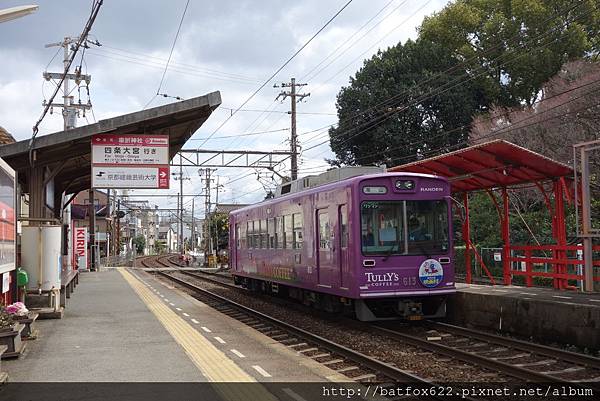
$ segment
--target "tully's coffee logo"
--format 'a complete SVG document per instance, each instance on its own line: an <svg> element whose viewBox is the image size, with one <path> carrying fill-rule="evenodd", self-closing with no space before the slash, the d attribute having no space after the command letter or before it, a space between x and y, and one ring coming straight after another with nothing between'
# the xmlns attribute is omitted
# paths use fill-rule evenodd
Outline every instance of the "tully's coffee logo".
<svg viewBox="0 0 600 401"><path fill-rule="evenodd" d="M380 274L367 272L366 274L367 282L370 286L374 287L378 287L389 286L400 281L400 276L396 273L382 273Z"/></svg>

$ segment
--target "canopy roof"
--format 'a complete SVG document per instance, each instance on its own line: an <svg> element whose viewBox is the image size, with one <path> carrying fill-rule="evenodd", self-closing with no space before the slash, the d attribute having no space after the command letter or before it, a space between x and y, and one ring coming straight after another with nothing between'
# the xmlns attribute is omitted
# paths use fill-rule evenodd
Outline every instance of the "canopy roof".
<svg viewBox="0 0 600 401"><path fill-rule="evenodd" d="M503 187L507 187L536 182L542 182L565 177L573 177L573 169L567 165L556 161L540 154L503 140L494 140L438 156L391 168L388 171L434 174L447 177L451 183L453 192L464 192Z"/></svg>
<svg viewBox="0 0 600 401"><path fill-rule="evenodd" d="M169 153L171 158L176 154L195 131L202 125L221 102L220 92L213 92L206 95L179 102L173 103L104 120L88 125L39 137L34 142L32 148L35 152L35 167L47 167L54 177L55 192L76 193L91 187L91 136L97 134L161 134L169 136ZM19 142L0 146L0 157L19 173L19 180L26 185L27 173L30 168L29 156L30 140L24 140Z"/></svg>

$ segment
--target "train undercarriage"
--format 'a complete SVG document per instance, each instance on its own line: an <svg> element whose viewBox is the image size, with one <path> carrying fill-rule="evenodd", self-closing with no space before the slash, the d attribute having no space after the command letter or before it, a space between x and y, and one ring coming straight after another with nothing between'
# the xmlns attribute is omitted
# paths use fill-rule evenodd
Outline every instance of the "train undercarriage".
<svg viewBox="0 0 600 401"><path fill-rule="evenodd" d="M407 320L412 321L416 320L442 318L446 316L446 301L447 297L443 295L423 297L402 297L367 299L352 299L329 294L321 293L268 281L234 275L234 283L254 292L258 292L280 297L293 299L307 306L330 313L339 314L353 317L361 321L396 320Z"/></svg>

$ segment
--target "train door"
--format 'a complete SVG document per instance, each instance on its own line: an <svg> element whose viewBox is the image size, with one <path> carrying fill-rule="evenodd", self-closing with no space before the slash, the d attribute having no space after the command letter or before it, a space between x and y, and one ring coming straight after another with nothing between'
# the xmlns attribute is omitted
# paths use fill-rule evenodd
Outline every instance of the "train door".
<svg viewBox="0 0 600 401"><path fill-rule="evenodd" d="M238 263L241 246L241 242L240 227L239 223L235 223L235 231L231 232L234 234L235 238L231 241L230 246L230 259L230 263L234 262L233 263L232 267L234 271L239 271L238 267Z"/></svg>
<svg viewBox="0 0 600 401"><path fill-rule="evenodd" d="M337 215L332 219L327 208L317 210L316 219L316 225L317 231L316 235L317 241L317 262L318 286L330 288L339 283L339 270L336 262L335 247L336 236L333 235L333 228L336 222L331 220L337 220Z"/></svg>
<svg viewBox="0 0 600 401"><path fill-rule="evenodd" d="M348 277L350 272L349 264L348 235L348 218L347 205L340 205L339 208L338 224L339 230L337 237L337 246L339 250L338 261L339 282L341 288L347 288L347 283L350 278Z"/></svg>

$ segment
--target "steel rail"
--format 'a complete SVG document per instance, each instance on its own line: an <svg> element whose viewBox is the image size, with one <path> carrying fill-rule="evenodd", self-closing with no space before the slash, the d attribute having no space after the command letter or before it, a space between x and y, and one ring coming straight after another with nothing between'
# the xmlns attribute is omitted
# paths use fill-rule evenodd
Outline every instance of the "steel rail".
<svg viewBox="0 0 600 401"><path fill-rule="evenodd" d="M440 354L501 373L523 380L539 383L553 382L570 383L570 381L552 376L533 371L496 360L484 357L473 353L448 346L436 343L407 334L390 329L378 326L370 326L371 330L376 333L397 339L408 343L414 346L421 348Z"/></svg>
<svg viewBox="0 0 600 401"><path fill-rule="evenodd" d="M192 271L179 271L179 273L180 273L209 282L225 286L225 287L240 290L243 288L241 287L236 285L232 283L227 283L216 279L209 276L205 276L202 272L197 273ZM229 280L226 277L225 280ZM228 281L232 281L234 280L230 280Z"/></svg>
<svg viewBox="0 0 600 401"><path fill-rule="evenodd" d="M367 367L400 383L411 383L434 384L422 378L383 362L319 336L272 317L219 295L161 271L157 271L158 274L187 288L209 296L214 299L234 307L241 310L245 313L267 322L308 342L316 344L334 353Z"/></svg>
<svg viewBox="0 0 600 401"><path fill-rule="evenodd" d="M533 343L529 343L521 340L503 337L497 335L476 330L453 325L439 322L427 321L426 324L430 327L444 331L465 336L490 343L496 344L528 352L553 358L594 369L600 370L600 358L590 356L576 353L556 348Z"/></svg>

